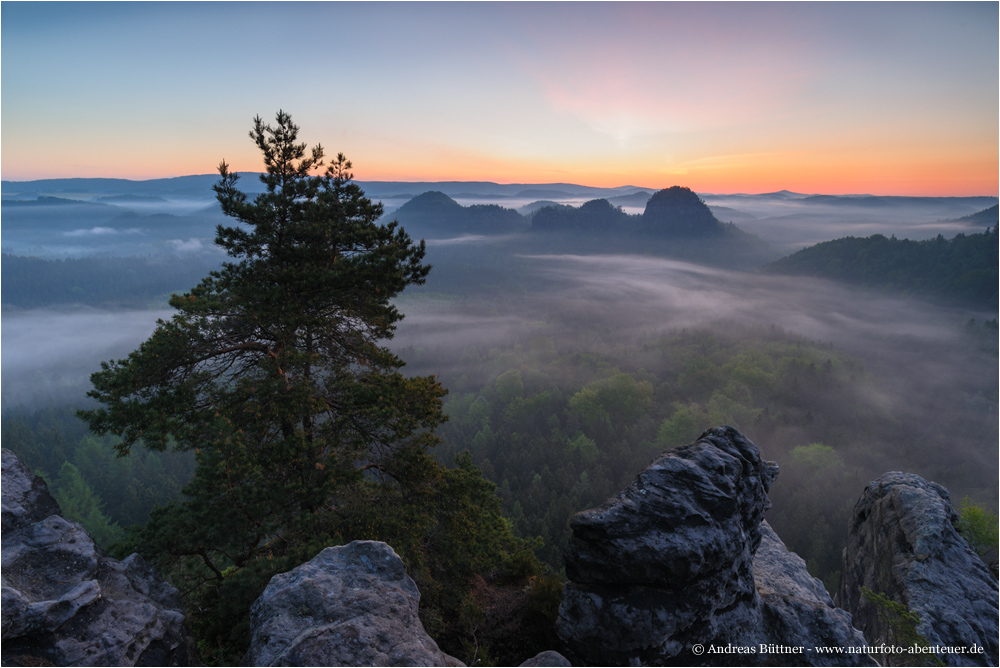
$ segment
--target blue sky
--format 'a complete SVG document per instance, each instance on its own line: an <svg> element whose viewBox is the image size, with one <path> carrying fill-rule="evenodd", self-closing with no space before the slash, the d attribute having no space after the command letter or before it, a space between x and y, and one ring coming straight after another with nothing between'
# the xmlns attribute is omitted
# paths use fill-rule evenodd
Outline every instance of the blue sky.
<svg viewBox="0 0 1000 668"><path fill-rule="evenodd" d="M804 192L954 195L998 193L998 3L440 3L2 3L2 176L7 180L78 176L145 178L212 172L223 157L239 170L255 170L260 162L246 133L255 114L270 118L279 107L292 113L306 140L349 155L360 180L478 180L662 186L684 184L704 192L760 192L786 188Z"/></svg>

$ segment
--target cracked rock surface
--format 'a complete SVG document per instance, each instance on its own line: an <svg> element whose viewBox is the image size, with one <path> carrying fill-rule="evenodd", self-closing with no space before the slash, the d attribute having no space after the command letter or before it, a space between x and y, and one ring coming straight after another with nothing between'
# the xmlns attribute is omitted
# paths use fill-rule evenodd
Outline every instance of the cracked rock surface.
<svg viewBox="0 0 1000 668"><path fill-rule="evenodd" d="M311 560L288 572L273 577L264 592L251 609L252 646L242 663L254 666L460 666L465 664L442 652L426 632L418 616L419 592L415 583L406 573L402 560L386 543L374 541L355 541L345 546L326 548Z"/></svg>
<svg viewBox="0 0 1000 668"><path fill-rule="evenodd" d="M10 450L2 450L2 656L4 665L41 665L120 666L147 665L180 666L200 664L194 642L185 630L178 591L158 577L137 553L120 562L107 556L79 524L63 519L44 482L28 470Z"/></svg>
<svg viewBox="0 0 1000 668"><path fill-rule="evenodd" d="M956 530L958 516L951 504L948 490L915 474L889 472L869 483L853 509L837 602L850 612L871 643L886 642L890 634L873 603L863 597L862 588L867 588L906 606L921 619L916 629L931 645L964 648L966 652L942 654L938 657L947 665L998 665L998 600L1000 596L997 579ZM983 653L975 653L972 648L983 648Z"/></svg>
<svg viewBox="0 0 1000 668"><path fill-rule="evenodd" d="M756 445L731 426L706 430L695 443L661 454L627 488L598 507L577 514L570 520L573 536L565 552L567 581L556 627L572 662L603 665L875 665L865 653L844 654L832 659L811 650L814 645L863 646L864 640L845 611L836 609L821 583L809 575L801 558L789 552L762 518L770 503L767 493L779 470L776 464L763 460ZM754 647L757 653L735 655L700 653L697 645ZM803 647L803 654L778 655L760 650L761 645Z"/></svg>

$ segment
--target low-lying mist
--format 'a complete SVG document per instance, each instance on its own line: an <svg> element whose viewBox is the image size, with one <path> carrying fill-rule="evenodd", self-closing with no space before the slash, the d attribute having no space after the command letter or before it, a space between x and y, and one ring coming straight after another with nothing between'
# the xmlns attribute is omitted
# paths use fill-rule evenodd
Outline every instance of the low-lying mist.
<svg viewBox="0 0 1000 668"><path fill-rule="evenodd" d="M534 275L554 288L493 302L417 298L400 300L400 308L406 315L392 344L406 360L408 351L419 351L420 366L411 372L439 374L443 383L481 374L482 370L462 364L464 351L471 348L499 348L541 337L552 339L564 350L627 350L679 330L697 330L738 338L747 330L772 329L830 346L863 362L868 374L855 390L917 431L942 438L941 449L977 449L972 459L987 467L983 485L995 477L996 419L984 406L997 402L996 330L971 325L997 315L854 289L825 280L738 272L670 259L629 256L530 255ZM963 418L987 424L968 424L955 434ZM768 443L758 443L767 455Z"/></svg>
<svg viewBox="0 0 1000 668"><path fill-rule="evenodd" d="M924 346L936 350L935 358L955 349L962 336L962 326L971 318L986 319L996 314L940 306L917 300L864 291L820 279L766 275L733 271L671 259L616 255L523 255L535 264L534 274L560 286L557 290L526 294L514 301L482 307L489 313L480 315L475 304L460 301L402 298L400 307L406 315L395 338L395 345L436 345L446 348L479 343L481 337L496 338L500 327L506 336L516 327L562 326L570 332L580 329L601 329L623 341L637 340L676 329L710 327L726 322L780 327L810 339L829 342L875 362Z"/></svg>
<svg viewBox="0 0 1000 668"><path fill-rule="evenodd" d="M712 207L723 207L716 215L722 221L733 222L745 231L757 236L787 255L807 246L846 236L863 237L879 234L915 240L931 239L940 234L950 238L960 233L981 233L985 226L958 220L995 204L994 198L863 198L854 205L850 198L810 198L799 196L785 199L765 196L703 195L704 201Z"/></svg>
<svg viewBox="0 0 1000 668"><path fill-rule="evenodd" d="M727 331L743 326L774 327L811 340L827 343L863 360L880 377L886 400L907 413L909 406L922 411L933 397L952 390L996 396L997 365L984 365L969 348L980 343L970 342L967 321L994 318L992 314L863 291L819 279L765 275L734 271L670 259L616 255L522 255L520 270L554 288L491 300L472 300L403 294L398 305L405 316L391 345L395 349L419 348L435 352L437 371L446 385L450 374L461 375L462 350L470 346L499 346L536 335L557 336L564 345L626 347L675 330L696 329ZM68 311L40 310L5 312L3 320L3 407L84 395L89 374L98 369L100 361L124 356L150 334L157 318L169 318L170 310L106 311L82 309Z"/></svg>
<svg viewBox="0 0 1000 668"><path fill-rule="evenodd" d="M51 404L72 403L82 405L89 400L84 396L90 388L89 376L99 370L100 362L125 357L153 332L157 318L169 318L173 310L106 311L80 308L68 311L44 310L10 311L3 314L2 327L2 405L4 409L21 406L28 408Z"/></svg>
<svg viewBox="0 0 1000 668"><path fill-rule="evenodd" d="M965 494L988 504L997 494L997 329L983 324L997 315L862 290L824 280L731 270L725 252L698 254L704 263L650 256L553 252L557 240L549 239L543 252L495 238L467 238L429 246L430 261L437 264L424 287L403 293L395 303L405 316L389 345L407 362L406 373L437 375L454 400L455 419L444 425L440 456L447 465L466 447L498 487L505 509L525 536L545 535L544 559L558 570L565 523L571 513L596 504L625 484L655 452L672 445L657 436L685 410L696 432L709 427L729 400L744 420L736 425L783 469L771 493L774 506L768 517L790 548L816 563L813 572L834 588L848 511L866 482L891 469L917 473L949 487L956 505ZM90 374L104 361L124 357L145 339L168 310L75 310L7 310L3 317L2 402L4 413L61 404L85 406ZM588 382L647 383L651 404L636 427L607 423L615 435L582 432L581 415L570 400ZM723 373L733 354L755 356L782 374L775 397L750 396ZM525 405L502 399L498 379L517 367L524 374L524 402L547 401L540 440L528 442L501 424L511 415L510 427L529 428ZM469 421L485 409L471 407L485 394L496 432ZM707 365L700 396L686 395L698 370L688 363ZM599 455L581 455L578 446L588 438L601 439ZM518 454L501 461L499 453L520 438ZM562 386L561 400L543 388ZM492 463L481 444L491 441ZM581 457L601 457L585 465Z"/></svg>

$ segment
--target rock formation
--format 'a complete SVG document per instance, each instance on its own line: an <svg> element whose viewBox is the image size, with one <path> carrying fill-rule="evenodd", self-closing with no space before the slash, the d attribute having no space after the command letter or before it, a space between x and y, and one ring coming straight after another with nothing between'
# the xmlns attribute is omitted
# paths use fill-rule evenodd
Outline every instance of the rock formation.
<svg viewBox="0 0 1000 668"><path fill-rule="evenodd" d="M527 225L527 220L516 211L493 204L476 204L469 206L463 206L450 197L439 191L429 191L415 197L388 216L387 220L396 219L413 235L448 236L468 234L505 234L524 229Z"/></svg>
<svg viewBox="0 0 1000 668"><path fill-rule="evenodd" d="M770 643L791 647L802 647L804 651L801 657L792 657L786 662L803 665L875 665L858 650L852 655L833 657L818 654L814 647L861 649L866 644L863 634L853 626L851 615L836 606L820 580L810 575L802 558L788 549L766 521L761 526L761 542L753 558L755 587L760 600L760 627L747 634L746 642L752 642L757 645Z"/></svg>
<svg viewBox="0 0 1000 668"><path fill-rule="evenodd" d="M725 228L715 217L707 205L691 189L680 186L674 186L657 192L648 201L641 220L641 229L645 232L664 236L688 238L723 235Z"/></svg>
<svg viewBox="0 0 1000 668"><path fill-rule="evenodd" d="M908 607L920 620L916 630L933 646L965 648L965 654L939 654L946 665L998 665L998 583L986 566L956 531L957 515L951 504L948 490L913 474L891 472L880 477L866 487L853 511L837 599L839 604L851 612L858 627L862 629L871 644L890 642L891 634L877 614L877 607L862 594L863 587ZM983 653L973 653L976 647L984 649Z"/></svg>
<svg viewBox="0 0 1000 668"><path fill-rule="evenodd" d="M251 608L251 647L243 662L247 666L384 666L395 665L418 666L460 666L465 664L442 652L426 632L418 617L419 592L398 555L385 543L373 541L355 541L345 546L327 548L308 562L288 572L274 576L261 596Z"/></svg>
<svg viewBox="0 0 1000 668"><path fill-rule="evenodd" d="M665 665L675 663L719 665L874 665L864 652L831 656L814 652L813 646L862 647L865 638L851 626L849 614L835 608L819 582L809 576L801 559L788 552L762 519L770 503L766 494L777 473L777 465L762 460L756 446L730 426L705 431L696 443L662 454L640 473L630 487L598 507L572 517L573 537L565 553L568 578L556 628L572 659L595 665ZM754 652L731 654L721 652L738 646Z"/></svg>
<svg viewBox="0 0 1000 668"><path fill-rule="evenodd" d="M542 652L520 664L519 668L540 668L544 667L553 668L570 668L571 664L567 659L557 652L550 650Z"/></svg>
<svg viewBox="0 0 1000 668"><path fill-rule="evenodd" d="M185 632L178 591L155 575L136 553L120 562L105 555L80 525L64 519L42 480L27 470L11 451L4 449L2 455L2 665L47 665L116 666L151 665L174 666L200 664L192 638Z"/></svg>

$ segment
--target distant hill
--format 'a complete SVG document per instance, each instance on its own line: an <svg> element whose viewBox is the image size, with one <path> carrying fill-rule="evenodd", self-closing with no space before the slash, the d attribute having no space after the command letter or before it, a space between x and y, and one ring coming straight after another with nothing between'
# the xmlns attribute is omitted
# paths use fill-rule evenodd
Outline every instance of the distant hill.
<svg viewBox="0 0 1000 668"><path fill-rule="evenodd" d="M442 192L432 191L418 195L397 209L390 217L397 219L412 236L453 236L470 234L489 235L509 233L525 229L528 224L526 219L516 211L493 204L487 205L475 205L464 207Z"/></svg>
<svg viewBox="0 0 1000 668"><path fill-rule="evenodd" d="M3 227L6 233L23 230L34 231L49 228L61 232L81 227L104 224L122 212L122 208L109 204L46 196L42 196L29 200L2 200Z"/></svg>
<svg viewBox="0 0 1000 668"><path fill-rule="evenodd" d="M710 206L709 208L718 220L725 222L730 222L735 223L739 221L752 221L757 220L757 217L750 213L724 206Z"/></svg>
<svg viewBox="0 0 1000 668"><path fill-rule="evenodd" d="M958 222L966 223L971 226L976 225L988 227L997 225L1000 218L1000 205L995 205L983 210L958 219Z"/></svg>
<svg viewBox="0 0 1000 668"><path fill-rule="evenodd" d="M607 199L613 206L645 206L652 196L651 192L641 190L630 194L612 197Z"/></svg>
<svg viewBox="0 0 1000 668"><path fill-rule="evenodd" d="M112 210L104 203L90 202L74 199L50 196L39 196L33 199L4 200L1 206L22 209L53 206L70 206L84 208L91 210L99 208L103 211L108 211Z"/></svg>
<svg viewBox="0 0 1000 668"><path fill-rule="evenodd" d="M620 233L667 238L684 238L689 239L722 236L734 227L724 225L717 220L707 205L689 187L673 186L649 196L643 214L636 216L625 213L620 206L616 206L608 199L591 200L579 207L549 206L538 209L532 217L531 224L533 230L545 232L565 231L599 233ZM643 197L648 193L635 193L627 197ZM623 198L614 198L617 202Z"/></svg>
<svg viewBox="0 0 1000 668"><path fill-rule="evenodd" d="M562 252L640 253L677 257L726 257L730 267L755 268L778 257L779 253L767 243L729 223L721 223L700 198L688 188L676 186L656 192L649 197L643 214L630 214L614 204L619 198L591 200L578 207L555 204L539 208L530 216L531 228L540 243L548 244ZM649 194L639 192L631 194L638 198Z"/></svg>
<svg viewBox="0 0 1000 668"><path fill-rule="evenodd" d="M724 226L715 217L709 208L691 189L679 185L656 192L648 201L639 226L641 232L660 236L688 238L722 236L725 232Z"/></svg>
<svg viewBox="0 0 1000 668"><path fill-rule="evenodd" d="M430 191L437 191L454 198L500 199L504 198L533 199L558 199L590 197L594 198L609 197L632 193L639 188L630 185L606 188L566 183L529 184L505 184L481 181L470 182L454 181L426 182L407 182L369 181L359 180L358 184L368 196L376 199L397 196L401 193L422 193Z"/></svg>
<svg viewBox="0 0 1000 668"><path fill-rule="evenodd" d="M520 198L543 198L552 200L567 199L572 199L575 195L566 191L546 189L526 189L516 193L513 197Z"/></svg>
<svg viewBox="0 0 1000 668"><path fill-rule="evenodd" d="M996 225L990 232L968 235L960 234L949 241L940 235L935 239L923 241L889 238L879 234L864 238L848 237L817 244L767 265L763 271L770 273L815 276L904 293L931 296L994 310L998 308L998 238Z"/></svg>
<svg viewBox="0 0 1000 668"><path fill-rule="evenodd" d="M217 267L218 259L203 256L179 257L95 257L52 260L12 255L4 253L0 265L0 297L4 310L36 308L74 304L105 308L147 308L152 304L162 308L171 292L183 292L198 284L206 272Z"/></svg>
<svg viewBox="0 0 1000 668"><path fill-rule="evenodd" d="M806 204L810 205L815 204L831 206L840 206L874 208L880 208L892 205L890 202L883 198L869 195L857 196L812 195L799 200L802 204Z"/></svg>
<svg viewBox="0 0 1000 668"><path fill-rule="evenodd" d="M533 216L535 212L545 207L554 206L565 206L551 200L538 200L518 208L517 211L527 218L529 219Z"/></svg>
<svg viewBox="0 0 1000 668"><path fill-rule="evenodd" d="M535 212L531 224L533 230L548 232L588 232L605 233L630 231L631 217L605 199L587 201L579 207L559 206L547 206Z"/></svg>
<svg viewBox="0 0 1000 668"><path fill-rule="evenodd" d="M218 175L210 174L177 177L136 181L125 179L91 178L49 179L18 182L4 180L0 186L5 196L15 195L22 197L37 195L82 195L107 196L124 195L148 197L159 197L183 199L214 199L212 187L219 179ZM264 189L255 173L240 173L240 188L250 192L259 192Z"/></svg>
<svg viewBox="0 0 1000 668"><path fill-rule="evenodd" d="M160 203L168 201L162 197L147 195L111 195L107 196L96 197L94 201L101 202L121 204L136 203Z"/></svg>

